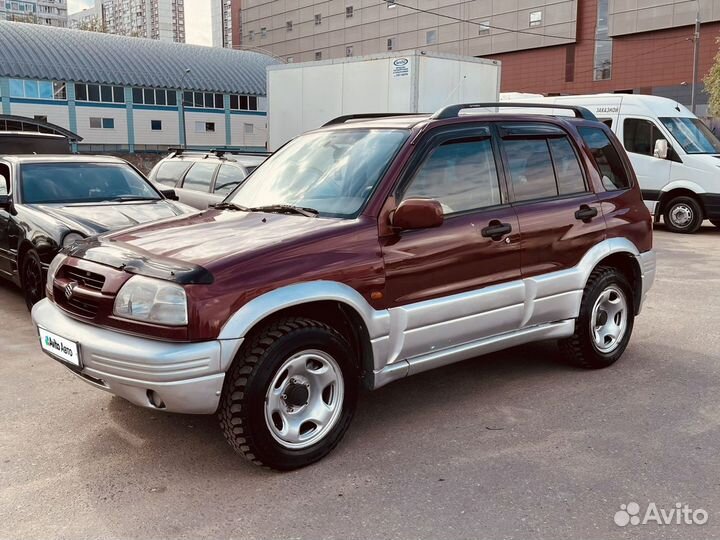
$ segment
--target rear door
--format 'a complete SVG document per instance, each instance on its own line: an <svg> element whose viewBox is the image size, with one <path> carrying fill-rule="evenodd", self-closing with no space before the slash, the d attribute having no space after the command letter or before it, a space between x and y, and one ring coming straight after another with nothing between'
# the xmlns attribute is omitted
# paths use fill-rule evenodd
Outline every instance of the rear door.
<svg viewBox="0 0 720 540"><path fill-rule="evenodd" d="M11 216L7 209L0 208L0 273L7 275L11 273L15 256L10 248L9 233ZM10 185L10 166L4 163L0 163L0 195L7 195L11 192Z"/></svg>
<svg viewBox="0 0 720 540"><path fill-rule="evenodd" d="M215 175L218 168L218 163L211 161L196 161L187 172L184 177L180 188L176 188L176 192L181 202L199 209L207 209L210 203L210 189L213 184Z"/></svg>
<svg viewBox="0 0 720 540"><path fill-rule="evenodd" d="M488 125L434 130L419 145L416 155L394 196L397 201L413 198L429 198L441 202L445 220L441 227L418 230L400 230L383 240L382 248L386 275L386 297L398 331L404 333L403 349L398 352L399 358L408 358L516 329L522 320L524 296L520 276L520 240L516 215L509 203L499 164L499 156ZM489 228L503 226L508 230L492 237L485 234Z"/></svg>
<svg viewBox="0 0 720 540"><path fill-rule="evenodd" d="M501 137L503 156L513 207L517 214L522 242L521 269L523 278L539 277L528 289L528 302L534 302L534 308L528 312L524 327L569 318L563 296L578 293L571 291L572 283L560 272L575 267L590 248L605 238L606 229L599 201L589 187L588 174L581 160L578 146L570 135L557 125L527 122L498 125Z"/></svg>
<svg viewBox="0 0 720 540"><path fill-rule="evenodd" d="M221 165L217 174L211 196L212 203L220 202L238 186L243 183L247 175L245 169L239 165L231 163L226 163Z"/></svg>

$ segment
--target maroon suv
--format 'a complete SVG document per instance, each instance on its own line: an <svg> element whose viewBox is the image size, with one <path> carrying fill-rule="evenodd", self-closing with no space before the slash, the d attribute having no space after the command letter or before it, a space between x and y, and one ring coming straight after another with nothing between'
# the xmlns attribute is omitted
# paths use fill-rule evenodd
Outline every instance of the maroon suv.
<svg viewBox="0 0 720 540"><path fill-rule="evenodd" d="M56 258L48 271L47 298L32 310L43 350L87 382L144 407L186 413L218 413L227 441L248 459L280 469L294 469L322 458L337 444L350 424L361 384L372 389L409 375L527 342L557 338L570 361L584 368L604 368L622 356L655 273L651 220L627 157L612 132L585 109L568 107L576 117L489 113L460 114L486 103L449 106L435 114L371 118L343 117L287 143L215 209L110 234L75 245Z"/></svg>

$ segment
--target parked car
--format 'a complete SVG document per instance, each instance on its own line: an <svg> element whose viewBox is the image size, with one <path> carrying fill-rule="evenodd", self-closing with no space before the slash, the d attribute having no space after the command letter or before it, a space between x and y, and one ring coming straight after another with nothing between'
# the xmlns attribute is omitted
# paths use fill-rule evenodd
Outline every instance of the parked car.
<svg viewBox="0 0 720 540"><path fill-rule="evenodd" d="M195 210L184 205L168 200L134 168L122 159L110 157L65 155L0 155L0 276L9 279L22 288L28 308L44 297L45 285L44 277L51 261L60 249L89 236L150 221L186 214Z"/></svg>
<svg viewBox="0 0 720 540"><path fill-rule="evenodd" d="M611 366L624 353L655 272L651 219L627 156L612 132L585 109L573 108L576 118L504 114L466 115L472 105L452 105L430 115L335 121L295 139L278 151L222 204L193 216L110 234L68 248L52 262L48 278L48 297L32 309L43 350L85 381L146 408L186 413L217 413L229 445L250 460L279 469L293 469L319 460L335 447L351 423L361 383L372 390L409 375L527 342L557 338L569 360L584 369Z"/></svg>
<svg viewBox="0 0 720 540"><path fill-rule="evenodd" d="M720 171L718 167L720 155L720 141L710 129L686 107L671 99L646 95L598 94L594 95L551 97L539 100L544 103L553 103L586 107L611 128L623 143L633 166L646 204L658 222L662 218L667 228L675 233L696 233L706 218L720 229ZM528 101L538 101L537 97L528 97Z"/></svg>
<svg viewBox="0 0 720 540"><path fill-rule="evenodd" d="M71 145L69 139L61 135L55 134L21 131L0 131L0 155L35 154L71 154Z"/></svg>
<svg viewBox="0 0 720 540"><path fill-rule="evenodd" d="M209 206L220 202L266 159L268 155L242 154L232 154L221 151L199 152L175 150L152 169L149 176L152 181L168 187L174 188L181 202L199 209L205 209Z"/></svg>

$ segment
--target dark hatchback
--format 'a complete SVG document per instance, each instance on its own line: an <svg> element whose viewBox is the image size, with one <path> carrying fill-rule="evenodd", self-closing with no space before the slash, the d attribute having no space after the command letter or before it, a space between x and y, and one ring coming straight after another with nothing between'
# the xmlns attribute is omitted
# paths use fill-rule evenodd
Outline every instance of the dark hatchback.
<svg viewBox="0 0 720 540"><path fill-rule="evenodd" d="M192 208L169 199L159 191L138 171L123 159L103 156L51 155L25 155L21 156L0 156L0 276L11 280L23 289L27 304L31 306L44 296L44 278L50 263L59 250L87 237L152 221L170 218L193 212Z"/></svg>

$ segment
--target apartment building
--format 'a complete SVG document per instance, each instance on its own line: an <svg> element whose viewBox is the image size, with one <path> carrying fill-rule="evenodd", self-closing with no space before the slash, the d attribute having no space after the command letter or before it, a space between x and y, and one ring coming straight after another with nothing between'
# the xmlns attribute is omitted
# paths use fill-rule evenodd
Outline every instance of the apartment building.
<svg viewBox="0 0 720 540"><path fill-rule="evenodd" d="M388 51L418 49L497 59L503 62L502 90L551 94L619 91L655 93L688 103L692 81L694 24L698 9L702 23L700 35L700 78L709 69L717 48L715 39L720 33L720 2L712 0L319 0L243 0L241 26L243 46L262 48L290 62L296 62L365 55ZM699 104L706 103L706 97L700 91Z"/></svg>
<svg viewBox="0 0 720 540"><path fill-rule="evenodd" d="M96 30L102 27L102 14L97 5L96 5L68 15L68 27L73 29Z"/></svg>
<svg viewBox="0 0 720 540"><path fill-rule="evenodd" d="M185 42L184 0L101 0L102 18L106 32L127 36L148 38L163 41Z"/></svg>
<svg viewBox="0 0 720 540"><path fill-rule="evenodd" d="M49 26L66 27L68 23L67 0L0 0L0 20L6 20L18 22L27 22L40 24Z"/></svg>

